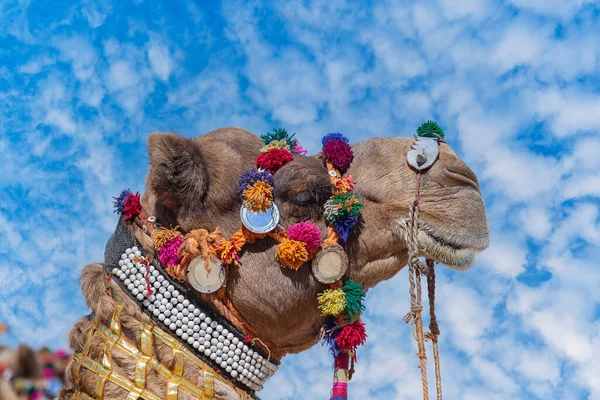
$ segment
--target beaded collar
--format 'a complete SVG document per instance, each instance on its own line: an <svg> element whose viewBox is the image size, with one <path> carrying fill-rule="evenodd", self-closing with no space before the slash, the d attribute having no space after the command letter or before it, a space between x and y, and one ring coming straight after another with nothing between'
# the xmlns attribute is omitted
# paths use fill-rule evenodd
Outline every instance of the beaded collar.
<svg viewBox="0 0 600 400"><path fill-rule="evenodd" d="M107 264L107 271L117 276L120 284L159 325L176 335L206 361L251 390L261 390L264 381L278 368L258 346L249 347L259 337L244 337L227 321L201 305L195 296L175 280L186 283L202 293L211 293L224 288L228 267L237 266L241 251L245 245L268 236L278 242L275 257L282 267L297 270L312 259L313 277L328 286L318 297L318 307L326 321L321 337L328 343L335 358L336 370L342 368L349 369L348 361L354 361L357 347L365 343L366 335L364 324L360 321L365 293L360 284L347 277L348 259L340 242L345 243L359 221L362 204L353 191L354 187L351 177L342 175L350 166L354 156L348 140L341 133L330 133L323 138L322 159L327 170L332 188L332 197L325 203L324 210L327 232L323 241L321 230L309 220L284 228L279 225L279 213L273 199L273 174L299 154L306 154L295 138L282 128L261 136L265 144L256 160L257 168L247 171L241 176L239 191L243 201L240 213L243 227L226 240L218 230L211 232L200 229L183 234L177 227L168 229L160 226L152 216L146 217L141 206L139 193L124 191L115 200L116 212L121 214L123 223L137 222L152 238L159 264L137 247L130 245L123 249L115 263ZM241 355L251 360L245 364L234 360ZM344 381L336 371L336 383ZM210 275L213 279L208 283L202 281Z"/></svg>
<svg viewBox="0 0 600 400"><path fill-rule="evenodd" d="M109 240L105 252L106 270L114 279L121 288L157 325L177 338L200 358L234 382L245 391L252 392L261 390L266 380L279 368L260 347L244 341L244 336L225 319L213 311L201 300L168 274L163 269L142 247L127 230L126 221L121 218L115 231Z"/></svg>

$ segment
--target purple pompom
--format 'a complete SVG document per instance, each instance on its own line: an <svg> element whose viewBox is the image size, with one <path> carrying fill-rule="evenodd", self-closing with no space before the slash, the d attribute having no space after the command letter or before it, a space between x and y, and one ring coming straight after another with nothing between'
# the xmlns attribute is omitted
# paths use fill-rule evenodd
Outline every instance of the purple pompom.
<svg viewBox="0 0 600 400"><path fill-rule="evenodd" d="M177 264L181 261L181 256L178 255L179 246L180 247L184 240L182 236L177 236L167 242L158 250L159 258L161 264L168 267L172 267Z"/></svg>
<svg viewBox="0 0 600 400"><path fill-rule="evenodd" d="M353 229L357 224L359 220L359 216L352 214L347 214L342 217L334 222L334 229L338 234L342 241L346 242L350 234Z"/></svg>
<svg viewBox="0 0 600 400"><path fill-rule="evenodd" d="M114 201L114 208L115 208L114 212L117 213L122 214L123 212L124 206L127 199L133 193L128 189L121 191L121 194L117 197L113 197Z"/></svg>
<svg viewBox="0 0 600 400"><path fill-rule="evenodd" d="M353 160L353 152L350 146L347 142L340 140L336 139L332 139L327 141L323 147L322 152L329 160L336 169L343 173L349 168Z"/></svg>
<svg viewBox="0 0 600 400"><path fill-rule="evenodd" d="M343 134L339 133L329 133L322 138L322 143L323 147L329 140L339 140L347 144L349 143L349 140Z"/></svg>
<svg viewBox="0 0 600 400"><path fill-rule="evenodd" d="M240 178L240 182L239 193L242 194L247 187L252 185L256 182L262 180L272 186L274 185L273 175L268 171L259 171L255 169L245 171Z"/></svg>

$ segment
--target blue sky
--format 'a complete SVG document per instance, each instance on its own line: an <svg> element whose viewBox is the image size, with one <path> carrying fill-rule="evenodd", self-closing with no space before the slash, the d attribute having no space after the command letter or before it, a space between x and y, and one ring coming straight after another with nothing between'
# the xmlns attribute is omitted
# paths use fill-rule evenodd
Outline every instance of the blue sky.
<svg viewBox="0 0 600 400"><path fill-rule="evenodd" d="M600 167L599 2L582 0L483 0L270 2L171 2L90 0L85 2L3 1L0 10L0 320L12 327L1 343L66 346L66 331L86 310L76 277L85 264L102 259L104 245L116 222L110 198L124 188L142 191L148 163L146 139L151 131L173 131L191 137L221 126L241 126L259 134L279 126L298 133L302 145L314 153L324 132L341 131L355 141L374 136L411 136L422 121L434 117L445 129L448 142L479 176L489 217L492 243L469 272L442 271L438 284L440 339L445 398L452 399L600 399L600 227L599 223ZM361 353L350 391L353 399L419 399L420 387L414 343L402 317L409 308L406 270L368 293L366 319L370 340ZM264 399L301 399L328 398L332 362L326 349L318 346L303 354L288 357L261 395Z"/></svg>

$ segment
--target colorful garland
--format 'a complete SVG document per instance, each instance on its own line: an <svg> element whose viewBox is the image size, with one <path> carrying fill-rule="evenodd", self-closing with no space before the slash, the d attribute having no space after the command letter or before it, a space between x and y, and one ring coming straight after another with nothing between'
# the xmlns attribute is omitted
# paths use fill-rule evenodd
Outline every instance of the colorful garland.
<svg viewBox="0 0 600 400"><path fill-rule="evenodd" d="M339 239L346 242L359 221L363 205L354 192L354 183L351 176L342 176L349 168L354 156L347 138L339 133L331 133L322 138L322 159L328 171L333 194L324 204L324 217L328 230L324 241L320 229L310 221L305 221L289 226L287 230L280 226L264 234L253 233L243 226L228 239L223 238L219 230L209 234L206 230L195 230L183 236L176 227L171 229L161 228L154 231L152 237L159 260L169 274L177 279L186 280L185 272L191 259L200 256L204 257L206 270L210 272L210 261L217 258L225 265L238 265L239 254L245 244L269 236L278 242L275 257L282 267L297 270L316 255L321 250L337 244ZM347 368L348 360L355 360L356 348L364 343L367 337L364 325L359 319L364 307L362 302L366 294L360 284L350 279L332 284L318 296L318 308L326 320L324 339L330 346L335 358L336 369ZM297 140L284 129L275 129L273 133L262 135L265 144L256 160L256 168L247 171L242 174L238 190L244 206L255 212L267 212L274 204L274 174L282 167L293 160L294 155L307 153L298 144ZM114 201L116 211L122 214L126 220L132 220L141 213L140 196L125 189ZM333 399L345 398L346 384L342 381L335 382Z"/></svg>

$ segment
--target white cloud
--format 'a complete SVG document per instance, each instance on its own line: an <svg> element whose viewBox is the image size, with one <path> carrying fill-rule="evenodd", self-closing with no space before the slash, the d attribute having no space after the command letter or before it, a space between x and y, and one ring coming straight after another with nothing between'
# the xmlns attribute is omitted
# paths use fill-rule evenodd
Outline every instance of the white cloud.
<svg viewBox="0 0 600 400"><path fill-rule="evenodd" d="M148 51L148 57L150 66L153 71L161 80L166 81L169 77L173 69L173 61L170 52L166 46L158 42L152 41L150 44Z"/></svg>
<svg viewBox="0 0 600 400"><path fill-rule="evenodd" d="M494 272L509 278L514 278L526 269L526 251L524 248L523 243L512 235L510 239L502 235L492 233L491 236L493 239L488 249L479 256L478 262L483 264L483 268L491 268Z"/></svg>

